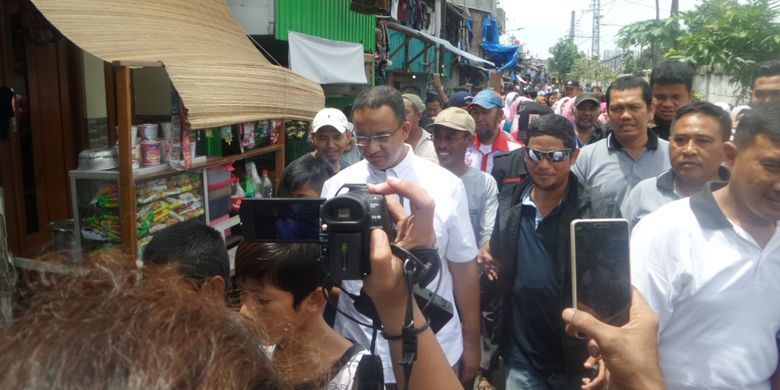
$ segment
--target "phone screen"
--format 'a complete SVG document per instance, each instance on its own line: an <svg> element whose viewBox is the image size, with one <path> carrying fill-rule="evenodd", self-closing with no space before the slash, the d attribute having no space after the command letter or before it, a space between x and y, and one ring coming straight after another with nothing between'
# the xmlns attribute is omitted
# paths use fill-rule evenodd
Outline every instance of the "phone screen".
<svg viewBox="0 0 780 390"><path fill-rule="evenodd" d="M586 311L603 321L615 326L620 326L626 323L631 302L631 293L629 251L629 223L624 219L595 219L591 220L574 220L571 225L572 235L572 272L573 302L577 302L577 309Z"/></svg>
<svg viewBox="0 0 780 390"><path fill-rule="evenodd" d="M271 199L247 199L241 202L240 216L242 224L242 231L245 239L258 242L320 242L320 207L326 199L296 198L275 198Z"/></svg>

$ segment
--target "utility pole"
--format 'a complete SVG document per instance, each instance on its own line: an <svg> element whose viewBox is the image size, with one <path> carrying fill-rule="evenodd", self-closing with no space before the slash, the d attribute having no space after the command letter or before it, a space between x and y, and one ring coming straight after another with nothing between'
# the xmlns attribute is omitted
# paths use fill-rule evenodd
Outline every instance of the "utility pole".
<svg viewBox="0 0 780 390"><path fill-rule="evenodd" d="M574 43L575 29L575 12L573 9L571 12L571 20L570 25L569 40Z"/></svg>
<svg viewBox="0 0 780 390"><path fill-rule="evenodd" d="M672 0L672 2L670 16L673 17L677 15L679 11L679 0Z"/></svg>
<svg viewBox="0 0 780 390"><path fill-rule="evenodd" d="M601 19L600 10L600 0L593 0L592 10L593 14L592 39L592 57L597 60L600 56L600 17Z"/></svg>

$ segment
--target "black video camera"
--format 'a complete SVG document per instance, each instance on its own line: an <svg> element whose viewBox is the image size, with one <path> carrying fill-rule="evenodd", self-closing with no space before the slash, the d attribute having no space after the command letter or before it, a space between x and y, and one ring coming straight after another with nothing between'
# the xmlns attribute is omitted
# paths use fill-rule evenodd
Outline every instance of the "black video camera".
<svg viewBox="0 0 780 390"><path fill-rule="evenodd" d="M366 184L349 184L344 187L350 190L329 200L320 199L296 198L248 199L242 202L240 213L244 238L251 241L270 242L314 242L322 244L322 254L321 258L324 270L332 280L359 280L370 273L370 232L375 229L384 229L391 241L395 238L395 227L388 213L384 196L369 193Z"/></svg>
<svg viewBox="0 0 780 390"><path fill-rule="evenodd" d="M384 196L370 193L366 184L346 184L339 190L340 194L331 199L287 198L245 199L241 204L240 215L244 240L257 242L317 243L321 245L321 264L328 278L333 281L361 279L371 273L370 258L370 238L372 229L383 229L392 243L395 237L395 226L388 212ZM419 305L430 319L432 329L437 332L453 315L452 305L434 292L423 288L433 280L440 270L441 264L434 248L416 252L432 254L421 259L412 257L418 271L412 289ZM378 319L371 302L356 302L359 311L371 318ZM344 188L350 191L341 193Z"/></svg>

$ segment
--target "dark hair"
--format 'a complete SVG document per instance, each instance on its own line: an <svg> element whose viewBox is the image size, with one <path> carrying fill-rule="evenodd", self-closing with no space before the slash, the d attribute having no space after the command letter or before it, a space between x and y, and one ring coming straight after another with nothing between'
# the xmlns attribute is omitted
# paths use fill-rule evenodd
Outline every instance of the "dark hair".
<svg viewBox="0 0 780 390"><path fill-rule="evenodd" d="M76 271L69 274L47 274L46 283L41 280L29 287L28 306L18 313L11 323L0 327L0 365L7 373L0 376L0 388L12 389L31 388L45 388L200 389L280 389L284 388L269 359L259 346L262 332L238 313L226 307L221 299L201 294L181 283L182 276L175 272L162 272L146 276L139 282L135 274L134 260L115 253L96 253L81 261Z"/></svg>
<svg viewBox="0 0 780 390"><path fill-rule="evenodd" d="M388 86L378 86L361 91L357 96L353 104L353 112L366 108L371 109L378 109L384 106L388 106L393 112L399 123L404 123L406 119L404 103L401 93L393 88Z"/></svg>
<svg viewBox="0 0 780 390"><path fill-rule="evenodd" d="M554 114L545 114L538 117L531 122L528 128L525 143L528 144L533 137L546 135L560 139L566 148L571 149L576 147L575 133L572 125L569 120L562 116Z"/></svg>
<svg viewBox="0 0 780 390"><path fill-rule="evenodd" d="M729 113L725 111L721 108L711 103L702 101L697 101L679 108L675 114L670 127L673 131L678 120L687 115L692 114L699 114L709 116L717 120L720 126L723 141L728 141L731 135L732 122Z"/></svg>
<svg viewBox="0 0 780 390"><path fill-rule="evenodd" d="M538 91L534 89L529 89L525 91L525 95L528 97L532 99L536 99L538 95Z"/></svg>
<svg viewBox="0 0 780 390"><path fill-rule="evenodd" d="M607 107L609 107L611 94L611 90L625 90L639 88L641 89L643 99L649 108L652 104L652 93L649 84L643 79L637 76L629 75L620 77L610 84L606 93L606 99Z"/></svg>
<svg viewBox="0 0 780 390"><path fill-rule="evenodd" d="M315 156L311 153L308 153L303 156L295 160L287 166L283 172L280 182L280 197L290 196L294 191L308 183L315 187L321 192L323 185L334 173L332 166L321 157Z"/></svg>
<svg viewBox="0 0 780 390"><path fill-rule="evenodd" d="M270 282L279 289L290 292L293 296L293 304L295 308L310 294L324 283L325 274L319 262L320 250L319 244L305 243L260 243L244 241L238 247L235 258L236 278L240 284L244 281L252 279L260 283Z"/></svg>
<svg viewBox="0 0 780 390"><path fill-rule="evenodd" d="M756 76L754 79L754 86L755 84L755 78L764 77L768 77L780 75L780 60L769 60L757 64L756 71Z"/></svg>
<svg viewBox="0 0 780 390"><path fill-rule="evenodd" d="M741 147L745 147L750 146L758 135L766 135L775 144L780 145L780 107L772 105L773 106L763 106L751 109L741 119L734 135L734 142Z"/></svg>
<svg viewBox="0 0 780 390"><path fill-rule="evenodd" d="M155 233L142 255L144 264L156 264L160 265L173 263L178 265L182 275L199 285L214 276L221 276L228 288L230 274L229 257L223 240L219 232L199 220L189 220L175 224Z"/></svg>
<svg viewBox="0 0 780 390"><path fill-rule="evenodd" d="M438 94L428 93L426 97L426 99L425 103L434 103L438 102L440 105L444 105L443 104L441 97Z"/></svg>
<svg viewBox="0 0 780 390"><path fill-rule="evenodd" d="M663 85L678 84L684 84L689 92L692 90L694 74L694 69L689 65L683 62L675 60L669 60L657 64L652 70L650 81L650 85L659 84Z"/></svg>

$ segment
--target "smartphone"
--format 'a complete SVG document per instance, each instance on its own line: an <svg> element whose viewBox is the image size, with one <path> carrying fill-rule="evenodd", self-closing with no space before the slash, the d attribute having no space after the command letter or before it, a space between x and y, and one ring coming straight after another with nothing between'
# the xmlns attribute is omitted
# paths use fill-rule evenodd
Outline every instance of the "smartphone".
<svg viewBox="0 0 780 390"><path fill-rule="evenodd" d="M576 219L570 224L571 238L572 302L578 310L586 311L605 323L615 326L621 326L628 322L628 315L631 302L631 292L629 250L629 222L625 219Z"/></svg>

